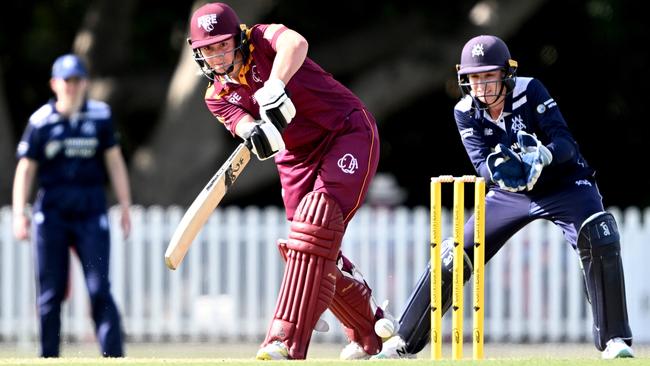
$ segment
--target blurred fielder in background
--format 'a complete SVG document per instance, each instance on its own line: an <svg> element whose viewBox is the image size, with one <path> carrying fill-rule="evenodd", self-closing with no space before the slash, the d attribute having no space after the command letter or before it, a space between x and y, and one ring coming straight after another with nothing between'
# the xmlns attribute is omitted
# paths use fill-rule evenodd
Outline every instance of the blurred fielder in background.
<svg viewBox="0 0 650 366"><path fill-rule="evenodd" d="M383 310L375 305L371 295L371 289L352 263L341 254L340 246L347 225L363 201L378 164L379 139L375 120L359 99L329 74L307 57L308 42L299 34L280 24L260 24L247 28L228 5L221 3L209 3L196 10L191 19L189 44L203 73L210 81L204 99L210 111L233 135L248 141L254 154L261 160L274 158L279 172L287 218L291 223L288 241L279 241L280 251L287 262L276 307L267 335L257 354L257 359L306 359L312 333L322 314L328 307L342 323L350 342L340 355L345 359L367 358L381 350L381 340L374 332L374 322L385 315Z"/></svg>
<svg viewBox="0 0 650 366"><path fill-rule="evenodd" d="M110 241L105 188L108 173L121 209L121 227L126 238L130 230L129 207L131 203L127 172L120 148L116 140L110 109L104 102L86 99L88 73L81 60L75 55L69 54L57 58L53 65L50 85L56 97L32 114L17 149L18 160L13 189L13 209L14 233L17 239L24 240L29 237L30 222L26 204L36 176L39 188L33 210L36 275L38 283L38 305L40 320L41 357L58 357L60 352L61 305L67 292L70 264L70 248L74 249L81 263L90 297L92 316L103 357L120 357L124 355L120 317L110 291L109 274Z"/></svg>
<svg viewBox="0 0 650 366"><path fill-rule="evenodd" d="M483 35L471 39L465 44L457 70L459 86L464 97L455 105L454 114L461 139L477 173L491 183L486 198L485 240L486 246L485 257L487 262L517 232L536 219L547 219L562 229L565 238L579 254L594 321L593 331L596 348L602 352L602 359L632 357L632 335L628 322L623 271L618 229L614 217L603 209L602 197L596 185L595 173L582 156L556 103L539 80L528 77L516 77L517 62L512 59L505 43L496 36ZM401 315L399 333L386 342L381 353L373 358L411 358L424 347L430 338L430 266L421 277ZM451 304L452 271L452 240L445 240L443 244L442 294L443 314ZM465 281L469 280L472 270L470 254L474 245L473 235L474 219L473 215L465 225Z"/></svg>

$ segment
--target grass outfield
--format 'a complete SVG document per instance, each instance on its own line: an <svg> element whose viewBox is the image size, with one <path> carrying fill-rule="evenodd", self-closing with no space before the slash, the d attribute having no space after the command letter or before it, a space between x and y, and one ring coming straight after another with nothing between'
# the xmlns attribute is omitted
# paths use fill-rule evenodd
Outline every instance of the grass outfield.
<svg viewBox="0 0 650 366"><path fill-rule="evenodd" d="M242 365L259 365L264 362L253 360L258 344L174 343L148 344L134 343L127 344L126 350L128 357L121 359L105 359L98 357L99 352L96 343L70 344L63 345L62 352L63 357L59 359L36 359L37 347L31 344L0 344L0 365L89 365L137 365L141 366L158 365L163 366ZM637 358L606 361L599 360L599 354L591 344L540 344L536 345L514 344L494 344L488 343L485 348L486 360L479 363L487 365L510 365L517 366L540 365L544 366L567 365L650 365L650 345L634 345ZM416 360L341 361L336 358L342 346L337 344L315 344L310 347L309 359L305 361L272 361L270 365L295 365L323 366L346 365L382 365L386 366L403 365L413 366L428 365L475 365L473 360L454 361L446 360L433 363L429 358L430 351L427 347ZM471 345L464 346L466 358L471 356ZM451 350L447 346L443 351L444 357L449 357Z"/></svg>
<svg viewBox="0 0 650 366"><path fill-rule="evenodd" d="M46 365L50 366L57 365L65 366L70 365L137 365L141 366L168 365L180 366L184 365L193 366L238 365L244 366L249 365L261 365L262 361L235 359L169 359L159 358L155 359L149 358L135 359L137 358L111 359L107 360L94 358L68 358L56 360L32 359L0 359L0 365ZM614 365L648 365L650 359L624 359L603 361L596 359L561 359L530 358L526 359L486 359L479 364L492 365L511 365L515 366L542 365L546 366L565 365L577 366L601 364ZM318 366L353 365L413 366L436 365L442 366L461 365L474 365L478 363L470 360L456 361L447 360L434 363L430 360L421 359L411 360L350 361L330 360L322 360L290 361L274 361L270 362L272 366L281 365L301 365Z"/></svg>

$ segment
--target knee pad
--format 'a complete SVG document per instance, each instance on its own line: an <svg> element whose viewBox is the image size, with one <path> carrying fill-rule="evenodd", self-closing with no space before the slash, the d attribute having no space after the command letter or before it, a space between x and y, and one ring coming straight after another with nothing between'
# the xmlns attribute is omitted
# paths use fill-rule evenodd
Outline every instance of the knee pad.
<svg viewBox="0 0 650 366"><path fill-rule="evenodd" d="M336 202L326 194L319 192L311 192L304 197L298 207L290 227L289 238L285 245L286 261L285 270L272 322L263 345L277 340L286 343L290 359L304 359L308 350L311 334L320 316L330 305L334 296L335 287L340 274L336 264L345 227L341 210Z"/></svg>
<svg viewBox="0 0 650 366"><path fill-rule="evenodd" d="M377 354L381 349L382 340L374 331L374 325L378 317L383 316L383 311L376 306L372 297L372 292L362 275L355 267L353 263L345 257L341 255L338 262L338 266L341 271L341 275L336 285L336 290L334 298L330 308L332 312L342 324L347 337L361 346L365 352L371 355Z"/></svg>
<svg viewBox="0 0 650 366"><path fill-rule="evenodd" d="M420 277L403 310L399 320L399 328L398 333L405 342L407 352L411 354L416 354L422 350L430 340L431 306L431 266L429 262L427 267ZM451 307L452 299L453 253L454 244L451 238L443 239L441 250L442 263L441 274L442 274L441 283L442 290L441 293L442 315ZM468 255L464 252L464 273L463 275L464 283L468 282L472 273L472 264Z"/></svg>
<svg viewBox="0 0 650 366"><path fill-rule="evenodd" d="M623 268L620 252L620 238L616 222L613 216L607 212L600 212L588 218L582 225L578 233L577 247L580 257L587 290L587 298L591 305L594 323L593 330L595 345L601 351L605 349L607 341L615 337L623 338L630 346L632 341L632 336L628 321Z"/></svg>

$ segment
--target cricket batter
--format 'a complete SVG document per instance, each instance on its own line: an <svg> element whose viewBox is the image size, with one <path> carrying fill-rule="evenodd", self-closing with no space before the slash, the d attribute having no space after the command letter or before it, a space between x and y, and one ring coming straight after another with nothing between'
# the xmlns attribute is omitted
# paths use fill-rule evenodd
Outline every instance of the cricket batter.
<svg viewBox="0 0 650 366"><path fill-rule="evenodd" d="M383 316L383 310L374 305L369 286L351 262L340 253L341 242L347 225L363 201L378 164L379 150L379 136L374 118L355 95L307 57L308 43L300 34L280 24L259 24L248 28L242 24L233 9L223 3L208 3L195 11L191 19L189 43L197 63L210 82L205 95L205 102L212 113L232 134L250 142L254 154L261 160L274 158L280 177L287 218L291 221L288 242L280 241L280 250L287 262L276 307L267 335L257 354L259 360L306 358L312 333L322 313L329 308L342 323L351 342L341 353L343 359L368 358L381 350L381 340L374 332L374 322Z"/></svg>
<svg viewBox="0 0 650 366"><path fill-rule="evenodd" d="M593 333L596 347L605 359L633 357L631 332L628 321L619 233L614 217L603 209L602 197L597 187L595 173L582 156L557 104L540 81L534 78L516 76L517 63L512 59L505 43L496 36L482 35L471 39L465 44L457 70L459 86L464 97L455 105L454 114L461 139L477 173L489 182L489 190L486 196L485 235L485 258L488 262L514 234L536 219L546 219L557 225L580 257L594 320ZM430 266L421 277L399 320L399 333L385 343L382 352L372 358L409 358L422 350L430 338ZM442 297L443 313L450 307L452 280L451 240L443 241ZM468 253L472 253L474 220L473 215L465 225L465 281L470 279L473 264Z"/></svg>
<svg viewBox="0 0 650 366"><path fill-rule="evenodd" d="M103 102L87 99L88 74L80 58L69 53L57 58L53 65L50 85L56 97L32 114L17 149L18 162L15 174L13 190L13 215L14 233L17 239L24 240L29 237L30 222L26 205L35 177L39 187L33 210L34 237L41 350L41 357L58 357L60 353L61 305L66 295L69 276L70 248L74 249L83 268L91 305L91 313L103 357L123 357L124 353L120 316L110 291L109 272L110 243L105 190L106 181L109 177L121 209L121 225L124 235L128 236L131 225L129 210L131 202L127 171L114 131L110 107Z"/></svg>

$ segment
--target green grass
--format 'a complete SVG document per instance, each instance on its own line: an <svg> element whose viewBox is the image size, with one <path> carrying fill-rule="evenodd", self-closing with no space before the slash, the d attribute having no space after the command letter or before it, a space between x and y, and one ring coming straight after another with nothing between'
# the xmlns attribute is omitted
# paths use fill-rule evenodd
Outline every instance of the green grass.
<svg viewBox="0 0 650 366"><path fill-rule="evenodd" d="M650 359L625 359L609 361L603 361L596 359L562 359L531 358L527 359L487 359L479 363L471 360L455 361L448 360L436 362L424 359L410 360L348 361L343 361L332 359L309 360L303 361L274 361L268 362L271 366L288 365L330 366L341 365L359 366L364 365L403 366L429 366L474 365L478 363L483 365L503 365L524 366L539 365L548 366L565 365L577 366L601 364L614 365L649 365ZM121 359L80 358L44 359L30 358L0 359L0 365L44 365L51 366L86 365L90 366L99 365L136 365L141 366L166 365L181 366L185 365L194 366L236 365L241 366L265 364L265 362L257 361L250 359L201 359L145 358L127 358Z"/></svg>
<svg viewBox="0 0 650 366"><path fill-rule="evenodd" d="M313 344L310 348L308 361L280 361L262 362L253 359L258 343L219 343L215 342L195 343L160 343L156 344L130 343L125 346L128 357L121 359L105 359L100 357L97 344L92 342L64 344L62 350L63 357L58 359L44 359L36 358L38 347L33 344L9 344L0 342L0 365L44 365L51 366L86 365L90 366L101 365L174 366L231 365L242 366L253 365L258 366L266 364L272 366L284 365L327 366L341 365L422 366L480 365L547 366L564 365L568 366L599 365L650 365L650 345L635 345L636 359L628 359L605 361L599 359L599 353L591 343L565 344L503 344L488 343L485 350L486 360L476 362L469 359L458 361L445 360L434 362L429 359L430 351L428 347L419 354L419 358L414 360L342 361L336 359L341 348L342 344ZM443 357L449 357L451 350L447 347L443 347ZM465 346L465 357L471 357L471 346Z"/></svg>

